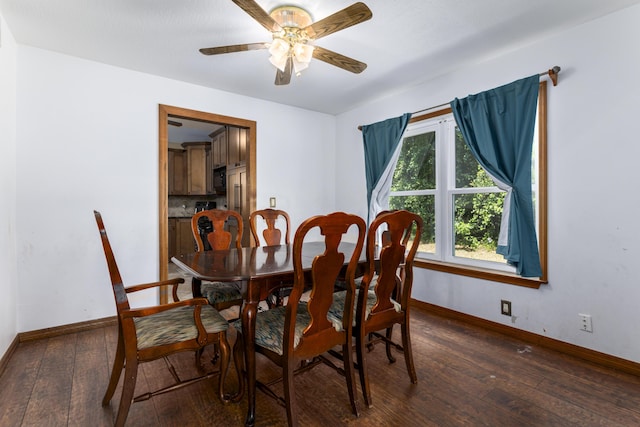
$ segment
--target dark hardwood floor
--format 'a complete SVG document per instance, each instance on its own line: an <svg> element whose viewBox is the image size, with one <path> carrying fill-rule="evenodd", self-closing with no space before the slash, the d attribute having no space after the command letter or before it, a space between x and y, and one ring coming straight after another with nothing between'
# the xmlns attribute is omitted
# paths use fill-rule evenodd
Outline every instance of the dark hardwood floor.
<svg viewBox="0 0 640 427"><path fill-rule="evenodd" d="M640 378L602 367L467 324L430 314L418 307L412 311L412 335L418 385L411 385L401 356L395 364L387 364L384 350L380 345L369 354L374 408L364 408L359 388L360 418L351 415L344 379L323 364L296 378L296 390L301 426L461 426L640 426ZM97 329L19 344L0 380L0 426L113 426L120 390L109 407L100 406L115 349L116 327L104 327ZM126 424L132 426L242 426L247 403L223 405L216 399L213 379L133 405ZM258 391L257 400L257 426L286 426L286 412L274 401ZM162 360L143 365L138 381L138 392L171 382ZM194 371L193 355L185 354L173 358L180 372L188 374ZM259 359L259 377L264 378L276 373L266 361ZM228 389L235 389L238 380L232 370L227 382Z"/></svg>

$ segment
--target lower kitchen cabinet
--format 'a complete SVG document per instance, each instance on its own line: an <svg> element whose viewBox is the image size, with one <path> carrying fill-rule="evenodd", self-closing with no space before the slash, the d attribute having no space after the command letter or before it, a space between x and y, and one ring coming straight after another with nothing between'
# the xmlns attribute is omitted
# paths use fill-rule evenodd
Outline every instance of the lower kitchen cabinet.
<svg viewBox="0 0 640 427"><path fill-rule="evenodd" d="M168 241L169 254L169 258L182 254L187 253L195 252L195 240L194 240L191 228L191 218L169 218L168 233L169 243Z"/></svg>

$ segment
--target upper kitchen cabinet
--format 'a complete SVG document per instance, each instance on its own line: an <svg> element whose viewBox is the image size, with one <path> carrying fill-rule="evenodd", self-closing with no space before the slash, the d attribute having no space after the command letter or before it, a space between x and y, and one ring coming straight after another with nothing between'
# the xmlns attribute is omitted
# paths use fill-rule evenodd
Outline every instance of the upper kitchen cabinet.
<svg viewBox="0 0 640 427"><path fill-rule="evenodd" d="M237 167L245 164L247 155L248 133L248 129L228 126L227 131L227 142L228 146L227 151L227 166L232 167Z"/></svg>
<svg viewBox="0 0 640 427"><path fill-rule="evenodd" d="M187 165L187 195L209 195L214 193L213 187L212 168L213 163L212 159L211 144L209 141L200 141L196 142L185 142L181 145L186 149Z"/></svg>
<svg viewBox="0 0 640 427"><path fill-rule="evenodd" d="M168 157L168 195L183 195L187 194L187 161L186 150L180 149L169 148Z"/></svg>
<svg viewBox="0 0 640 427"><path fill-rule="evenodd" d="M208 135L212 138L212 154L213 168L225 167L227 163L227 137L226 126Z"/></svg>

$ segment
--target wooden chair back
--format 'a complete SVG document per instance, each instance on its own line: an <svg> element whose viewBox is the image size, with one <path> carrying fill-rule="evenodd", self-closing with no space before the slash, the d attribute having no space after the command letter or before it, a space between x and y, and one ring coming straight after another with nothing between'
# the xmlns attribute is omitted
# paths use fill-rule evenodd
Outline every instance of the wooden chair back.
<svg viewBox="0 0 640 427"><path fill-rule="evenodd" d="M422 217L405 210L382 212L371 222L367 235L366 252L368 265L359 290L356 309L356 325L355 329L357 353L357 360L364 399L366 404L371 408L372 402L368 376L368 365L364 347L370 347L377 342L385 342L387 357L391 363L396 362L391 352L391 345L403 352L408 373L413 384L417 383L417 379L412 355L409 324L410 300L413 281L413 264L420 242L423 225ZM395 324L401 325L402 345L392 342L392 331ZM381 241L378 248L378 235L380 230L384 230ZM380 333L385 330L385 334Z"/></svg>
<svg viewBox="0 0 640 427"><path fill-rule="evenodd" d="M282 229L276 228L276 223L280 218L284 223L284 244L290 244L290 219L288 213L282 210L278 210L269 208L252 212L249 217L251 233L255 242L256 246L273 246L283 244L283 234ZM260 239L258 231L258 222L261 218L266 223L266 227L262 233L262 239Z"/></svg>
<svg viewBox="0 0 640 427"><path fill-rule="evenodd" d="M119 313L130 308L127 296L115 257L107 235L102 217L100 212L94 210L94 215L97 223L109 272L116 304L117 312ZM121 319L118 317L119 323Z"/></svg>
<svg viewBox="0 0 640 427"><path fill-rule="evenodd" d="M313 217L303 222L297 230L294 238L293 249L294 283L286 308L285 333L285 354L295 354L296 358L303 359L320 354L339 344L350 346L353 314L355 287L355 274L363 247L366 233L366 225L363 219L358 216L340 212ZM344 268L345 262L348 261L345 278L347 286L341 330L337 331L327 315L333 300L334 285ZM311 275L305 274L303 267L303 243L308 233L314 229L318 230L324 241L326 251L313 259ZM294 335L297 308L300 298L309 285L305 279L311 277L311 292L307 307L312 320L304 331L300 344L294 349ZM343 237L354 228L357 233L355 250L351 253L345 253L340 247Z"/></svg>
<svg viewBox="0 0 640 427"><path fill-rule="evenodd" d="M210 245L212 250L219 250L230 249L232 242L238 250L242 247L243 221L241 215L235 211L231 210L213 209L198 212L192 217L191 224L192 232L197 245L197 251L201 252L205 250L205 245L199 231L198 222L199 218L208 218L211 223L213 231L206 236L207 240ZM229 230L229 225L228 220L234 218L237 224L237 231L234 241L233 235ZM228 226L225 228L225 221Z"/></svg>
<svg viewBox="0 0 640 427"><path fill-rule="evenodd" d="M403 310L408 312L413 280L413 263L419 246L423 223L422 218L414 213L404 210L384 212L378 215L370 225L367 235L366 249L368 268L362 283L363 294L358 303L358 309L364 308L366 301L365 294L367 290L372 289L375 293L377 301L366 321L373 327L377 323L384 323L383 319L375 320L385 316L396 317L396 313L392 299L395 295ZM382 240L378 249L377 231L382 228L386 228L382 234ZM357 315L359 321L365 322L364 310L360 310ZM376 251L380 252L376 263ZM371 283L375 276L375 282Z"/></svg>

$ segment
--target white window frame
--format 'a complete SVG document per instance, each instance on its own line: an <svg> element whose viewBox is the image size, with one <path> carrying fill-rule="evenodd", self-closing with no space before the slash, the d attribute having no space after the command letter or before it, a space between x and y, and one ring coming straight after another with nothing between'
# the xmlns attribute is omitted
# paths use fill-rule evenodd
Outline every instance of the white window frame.
<svg viewBox="0 0 640 427"><path fill-rule="evenodd" d="M476 267L493 269L515 274L515 268L508 264L457 256L454 253L454 196L462 194L487 193L504 192L495 186L489 187L476 187L456 188L455 165L455 134L456 124L452 113L447 113L443 115L415 122L408 125L402 138L404 138L431 132L435 132L436 178L436 188L407 191L392 191L389 196L416 196L433 195L435 200L435 220L436 228L435 232L436 248L435 253L419 252L415 258L419 259L426 259Z"/></svg>

